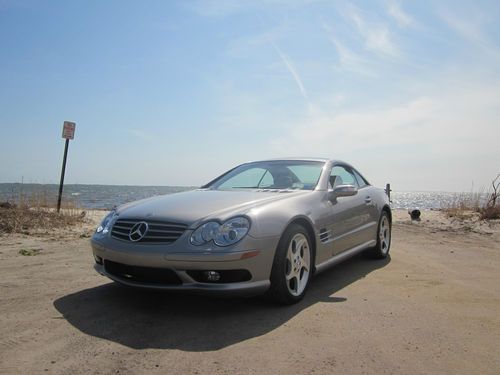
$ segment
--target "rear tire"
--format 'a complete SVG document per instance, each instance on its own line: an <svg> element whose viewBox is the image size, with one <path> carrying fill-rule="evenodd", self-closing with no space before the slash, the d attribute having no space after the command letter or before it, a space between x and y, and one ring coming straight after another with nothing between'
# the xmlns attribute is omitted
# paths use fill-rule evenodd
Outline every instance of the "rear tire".
<svg viewBox="0 0 500 375"><path fill-rule="evenodd" d="M304 297L310 282L314 265L314 254L308 232L303 226L296 224L292 224L285 231L278 245L274 259L270 278L271 284L270 288L267 294L270 298L282 304L290 305L298 302Z"/></svg>
<svg viewBox="0 0 500 375"><path fill-rule="evenodd" d="M371 248L367 251L367 255L373 258L378 259L384 259L388 256L390 248L392 236L392 224L389 215L386 211L382 211L379 221L377 231L377 243L375 247Z"/></svg>

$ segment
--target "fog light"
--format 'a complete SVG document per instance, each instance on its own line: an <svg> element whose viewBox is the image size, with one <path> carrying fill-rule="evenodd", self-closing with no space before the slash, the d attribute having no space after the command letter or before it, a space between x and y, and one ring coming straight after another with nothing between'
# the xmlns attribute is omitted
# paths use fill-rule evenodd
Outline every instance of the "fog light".
<svg viewBox="0 0 500 375"><path fill-rule="evenodd" d="M94 255L95 261L98 264L102 265L103 263L103 261L101 257L97 255Z"/></svg>
<svg viewBox="0 0 500 375"><path fill-rule="evenodd" d="M204 274L207 280L207 281L216 282L220 280L220 273L215 271L205 271Z"/></svg>

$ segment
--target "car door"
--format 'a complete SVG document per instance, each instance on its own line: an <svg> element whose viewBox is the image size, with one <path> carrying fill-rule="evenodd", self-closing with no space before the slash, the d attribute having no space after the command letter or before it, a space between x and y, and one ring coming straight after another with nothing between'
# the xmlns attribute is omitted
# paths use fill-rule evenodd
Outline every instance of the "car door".
<svg viewBox="0 0 500 375"><path fill-rule="evenodd" d="M332 255L336 255L366 242L367 238L366 225L369 221L369 216L366 193L358 191L358 193L352 196L344 197L338 197L331 201L330 229L333 241ZM329 188L334 188L339 185L352 185L359 189L359 184L351 168L345 165L337 164L332 167L330 175L330 184Z"/></svg>
<svg viewBox="0 0 500 375"><path fill-rule="evenodd" d="M366 212L363 216L363 221L364 223L360 232L360 236L363 242L366 242L372 240L376 240L378 221L380 216L380 212L375 203L377 195L381 193L376 188L370 185L364 177L355 169L351 169L351 171L355 176L359 186L358 191L358 195L362 196L366 205Z"/></svg>

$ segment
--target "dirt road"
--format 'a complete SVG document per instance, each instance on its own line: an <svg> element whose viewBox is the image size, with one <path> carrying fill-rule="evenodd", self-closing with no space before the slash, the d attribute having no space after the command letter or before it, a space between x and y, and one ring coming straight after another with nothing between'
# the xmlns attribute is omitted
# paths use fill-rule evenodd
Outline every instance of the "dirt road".
<svg viewBox="0 0 500 375"><path fill-rule="evenodd" d="M454 232L400 223L395 223L391 259L384 261L372 261L359 256L321 274L314 281L306 297L299 305L280 307L261 299L220 299L127 289L113 284L93 271L88 239L62 239L13 236L0 238L0 372L7 374L51 373L58 374L203 374L230 374L241 373L256 374L335 373L344 374L395 373L418 374L443 373L466 374L499 374L500 369L500 242L497 235ZM21 256L19 249L38 249L37 256Z"/></svg>

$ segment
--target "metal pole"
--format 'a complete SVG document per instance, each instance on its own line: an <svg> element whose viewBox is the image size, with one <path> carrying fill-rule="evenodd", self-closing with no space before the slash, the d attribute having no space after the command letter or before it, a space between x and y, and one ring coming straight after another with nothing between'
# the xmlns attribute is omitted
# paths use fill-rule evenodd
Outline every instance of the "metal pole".
<svg viewBox="0 0 500 375"><path fill-rule="evenodd" d="M391 190L392 192L391 188L390 183L387 183L386 186L385 191L390 201L392 202L391 199Z"/></svg>
<svg viewBox="0 0 500 375"><path fill-rule="evenodd" d="M62 167L60 182L58 198L57 207L57 211L59 214L61 205L61 200L63 189L66 165L67 155L69 143L69 139L66 139L64 153Z"/></svg>

